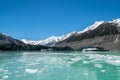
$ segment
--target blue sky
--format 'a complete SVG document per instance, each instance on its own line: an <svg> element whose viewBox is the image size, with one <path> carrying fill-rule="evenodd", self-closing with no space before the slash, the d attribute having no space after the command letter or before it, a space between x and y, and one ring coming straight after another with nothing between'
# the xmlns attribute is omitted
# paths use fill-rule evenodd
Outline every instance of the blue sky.
<svg viewBox="0 0 120 80"><path fill-rule="evenodd" d="M39 40L44 39L52 35L59 36L74 31L80 31L84 29L86 27L92 24L96 21L103 20L110 20L118 18L120 18L120 4L119 6L120 0L0 0L0 32L2 32L11 36L18 39L22 39L25 38L31 40Z"/></svg>

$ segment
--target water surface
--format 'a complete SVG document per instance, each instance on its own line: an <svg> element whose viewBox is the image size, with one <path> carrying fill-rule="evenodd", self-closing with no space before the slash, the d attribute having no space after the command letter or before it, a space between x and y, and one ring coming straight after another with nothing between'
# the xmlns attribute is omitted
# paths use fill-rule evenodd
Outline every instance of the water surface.
<svg viewBox="0 0 120 80"><path fill-rule="evenodd" d="M120 52L116 51L111 51L113 52L102 52L92 53L72 52L0 52L0 80L120 80Z"/></svg>

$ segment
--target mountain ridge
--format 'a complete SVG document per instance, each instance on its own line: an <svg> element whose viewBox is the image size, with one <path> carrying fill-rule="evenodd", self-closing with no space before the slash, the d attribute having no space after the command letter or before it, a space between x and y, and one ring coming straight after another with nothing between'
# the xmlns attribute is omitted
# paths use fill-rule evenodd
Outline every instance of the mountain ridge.
<svg viewBox="0 0 120 80"><path fill-rule="evenodd" d="M0 33L0 50L38 50L45 49L62 50L78 50L83 47L90 46L97 47L101 47L108 50L120 50L120 18L110 21L96 21L93 25L89 26L82 31L75 32L75 31L65 35L59 36L60 37L54 36L50 37L47 39L39 41L35 42L37 41L28 41L25 39L24 39L21 41L17 39L15 39L3 33Z"/></svg>
<svg viewBox="0 0 120 80"><path fill-rule="evenodd" d="M64 40L70 36L75 33L74 31L72 32L71 33L60 36L52 36L44 40L35 41L33 40L29 41L31 40L22 39L21 41L22 41L27 44L36 45L40 45L47 46L51 47L55 45L56 43Z"/></svg>
<svg viewBox="0 0 120 80"><path fill-rule="evenodd" d="M85 39L89 38L93 37L92 38L96 36L94 36L96 33L98 36L102 36L105 32L107 36L108 35L111 35L108 33L107 33L104 31L102 31L102 32L98 30L93 33L95 34L93 35L88 35L87 33L92 34L91 31L95 30L95 29L99 27L97 26L101 26L98 28L106 28L112 33L110 34L114 34L116 33L117 35L119 31L116 31L118 30L114 27L116 26L120 26L120 18L116 19L109 21L100 20L102 21L96 21L94 24L87 27L83 30L81 31L75 32L77 31L72 32L68 34L65 34L68 36L63 39L61 38L65 36L66 35L59 36L61 37L53 36L48 38L44 40L36 41L33 40L33 41L28 40L24 39L22 39L23 42L27 44L38 45L49 46L50 47L54 46L58 46L59 43L67 41L66 42L72 41L70 40L77 41L83 40L82 39L83 37L83 39L87 38ZM111 28L110 29L107 27L105 26L111 26ZM82 38L81 36L77 36L79 35L82 34ZM77 38L75 38L76 35ZM104 29L100 29L102 30ZM99 35L98 33L99 31ZM114 32L115 30L115 33ZM71 36L71 39L70 38Z"/></svg>
<svg viewBox="0 0 120 80"><path fill-rule="evenodd" d="M75 49L78 49L82 47L89 46L93 46L102 47L106 49L113 50L120 50L120 43L119 45L120 41L120 18L112 21L101 22L99 25L95 26L94 25L87 28L80 32L76 33L72 35L68 38L67 39L56 44L57 47L61 47L62 45L62 47L67 46L71 47Z"/></svg>

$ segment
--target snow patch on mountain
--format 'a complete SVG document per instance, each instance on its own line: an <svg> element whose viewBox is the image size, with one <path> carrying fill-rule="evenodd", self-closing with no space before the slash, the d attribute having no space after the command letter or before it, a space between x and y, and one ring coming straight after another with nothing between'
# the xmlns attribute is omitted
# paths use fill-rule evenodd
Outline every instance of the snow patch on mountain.
<svg viewBox="0 0 120 80"><path fill-rule="evenodd" d="M109 23L118 24L116 25L120 26L120 18L116 19L112 21L109 21Z"/></svg>
<svg viewBox="0 0 120 80"><path fill-rule="evenodd" d="M7 37L9 35L3 34L5 33L0 32L0 35L6 36Z"/></svg>

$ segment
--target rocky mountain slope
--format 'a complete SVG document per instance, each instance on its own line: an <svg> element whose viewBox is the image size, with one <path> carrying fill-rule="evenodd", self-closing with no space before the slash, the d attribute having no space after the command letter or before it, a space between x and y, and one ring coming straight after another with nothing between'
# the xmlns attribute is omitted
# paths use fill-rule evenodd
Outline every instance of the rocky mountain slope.
<svg viewBox="0 0 120 80"><path fill-rule="evenodd" d="M0 45L9 44L24 45L26 44L24 43L23 42L13 38L5 34L1 33L0 34Z"/></svg>
<svg viewBox="0 0 120 80"><path fill-rule="evenodd" d="M78 49L82 47L89 46L93 46L102 47L106 49L113 50L120 50L120 19L117 19L112 21L108 21L104 22L106 21L95 22L92 26L88 27L82 31L78 32L75 33L71 35L71 36L64 40L60 42L58 42L55 46L59 47L68 46L75 49Z"/></svg>
<svg viewBox="0 0 120 80"><path fill-rule="evenodd" d="M30 45L26 44L23 42L17 39L15 39L9 36L2 33L0 33L0 50L38 50L45 49L49 48L44 46L38 45Z"/></svg>
<svg viewBox="0 0 120 80"><path fill-rule="evenodd" d="M19 50L24 49L25 46L26 48L26 44L19 40L13 38L9 36L2 33L0 33L0 49L2 50L6 50L4 49L9 50Z"/></svg>

